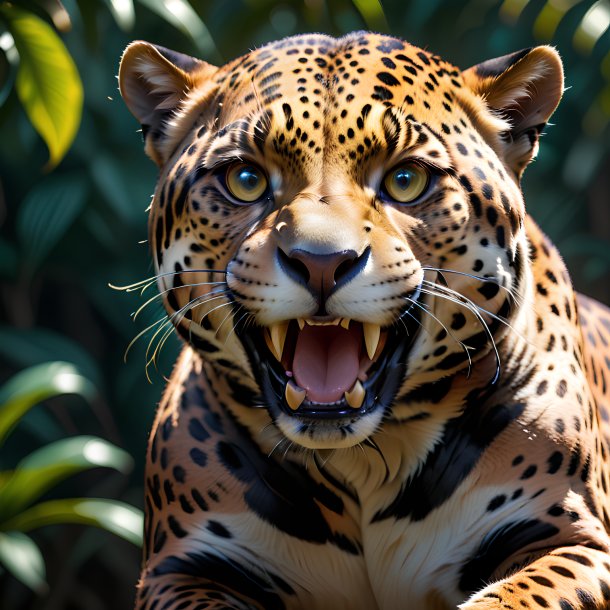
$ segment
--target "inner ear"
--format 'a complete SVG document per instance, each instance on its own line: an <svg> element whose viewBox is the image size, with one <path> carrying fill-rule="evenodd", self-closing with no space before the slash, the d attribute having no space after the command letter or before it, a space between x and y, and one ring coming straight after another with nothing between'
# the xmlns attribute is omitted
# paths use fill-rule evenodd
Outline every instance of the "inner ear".
<svg viewBox="0 0 610 610"><path fill-rule="evenodd" d="M539 134L556 108L563 92L563 68L558 54L551 46L541 46L486 61L463 72L466 83L472 91L483 99L487 107L508 125L508 129L502 136L506 143L504 155L508 165L512 166L516 174L520 175L524 167L536 154Z"/></svg>
<svg viewBox="0 0 610 610"><path fill-rule="evenodd" d="M122 57L119 72L119 86L123 99L131 112L141 124L145 138L147 152L159 165L163 162L171 148L171 136L169 132L168 117L179 112L190 91L204 82L217 69L205 62L171 50L138 40L127 47Z"/></svg>
<svg viewBox="0 0 610 610"><path fill-rule="evenodd" d="M510 121L512 131L518 131L534 126L546 124L559 103L563 90L563 68L557 52L552 47L538 47L533 49L527 49L502 58L479 64L476 69L484 79L491 78L484 90L485 99L490 107L499 112ZM503 69L499 74L493 74L493 68Z"/></svg>

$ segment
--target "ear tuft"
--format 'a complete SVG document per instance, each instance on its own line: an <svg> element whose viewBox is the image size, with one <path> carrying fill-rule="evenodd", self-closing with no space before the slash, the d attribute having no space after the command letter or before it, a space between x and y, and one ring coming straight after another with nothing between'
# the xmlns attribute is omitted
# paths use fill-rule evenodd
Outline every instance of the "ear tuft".
<svg viewBox="0 0 610 610"><path fill-rule="evenodd" d="M540 46L483 62L463 72L465 81L472 91L483 99L490 110L508 123L510 129L503 135L505 142L505 160L518 177L537 151L539 135L560 101L563 91L563 72L561 60L556 50L548 46Z"/></svg>

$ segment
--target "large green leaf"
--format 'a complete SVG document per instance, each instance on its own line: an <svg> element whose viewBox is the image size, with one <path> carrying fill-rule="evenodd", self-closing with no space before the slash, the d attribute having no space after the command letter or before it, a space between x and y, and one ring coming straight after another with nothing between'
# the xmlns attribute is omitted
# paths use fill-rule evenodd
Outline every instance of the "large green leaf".
<svg viewBox="0 0 610 610"><path fill-rule="evenodd" d="M47 589L44 561L41 552L31 538L20 532L10 531L12 532L0 532L0 563L21 582L38 593L44 593Z"/></svg>
<svg viewBox="0 0 610 610"><path fill-rule="evenodd" d="M25 508L61 481L71 475L87 469L98 467L109 467L126 473L132 465L132 460L129 454L104 440L90 436L79 436L55 442L35 451L22 460L5 483L0 486L0 521L4 521Z"/></svg>
<svg viewBox="0 0 610 610"><path fill-rule="evenodd" d="M94 396L95 392L93 385L73 365L63 362L51 362L32 367L22 371L13 377L0 388L0 447L12 429L29 409L41 401L60 394L77 394L88 400Z"/></svg>
<svg viewBox="0 0 610 610"><path fill-rule="evenodd" d="M43 526L64 523L76 523L90 525L102 528L119 536L136 545L142 545L143 515L141 511L125 503L113 500L80 498L53 500L38 504L0 525L0 530L11 531L27 531Z"/></svg>
<svg viewBox="0 0 610 610"><path fill-rule="evenodd" d="M68 51L51 26L34 14L10 4L1 4L0 13L5 18L19 54L20 62L16 80L17 93L30 120L47 145L50 155L48 167L52 168L58 164L67 152L77 132L80 123L83 101L83 93L81 81L76 67Z"/></svg>
<svg viewBox="0 0 610 610"><path fill-rule="evenodd" d="M59 176L52 176L39 183L29 191L19 208L17 214L17 231L24 257L31 267L36 267L42 262L54 246L60 241L84 206L87 194L87 184L81 176L63 174Z"/></svg>

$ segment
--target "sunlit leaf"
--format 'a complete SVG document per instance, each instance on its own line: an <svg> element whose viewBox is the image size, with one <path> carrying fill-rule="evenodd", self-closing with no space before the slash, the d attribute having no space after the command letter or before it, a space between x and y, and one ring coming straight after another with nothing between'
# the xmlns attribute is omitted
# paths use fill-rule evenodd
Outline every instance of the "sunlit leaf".
<svg viewBox="0 0 610 610"><path fill-rule="evenodd" d="M142 545L143 517L142 511L122 502L102 499L74 498L75 499L53 500L38 504L0 525L0 529L7 530L29 531L42 526L64 523L75 523L96 526L113 533L136 545Z"/></svg>
<svg viewBox="0 0 610 610"><path fill-rule="evenodd" d="M37 593L44 593L47 589L44 561L40 550L30 537L20 532L11 531L9 532L0 532L0 563L17 579Z"/></svg>
<svg viewBox="0 0 610 610"><path fill-rule="evenodd" d="M587 10L574 34L574 46L583 53L587 54L591 53L598 40L603 36L610 26L610 2L607 0L598 0Z"/></svg>
<svg viewBox="0 0 610 610"><path fill-rule="evenodd" d="M16 87L17 93L32 124L44 140L49 150L50 157L48 168L56 166L67 152L77 132L81 116L83 100L82 86L76 66L64 45L51 26L33 14L10 4L1 4L0 13L6 20L20 57L20 61L16 79Z"/></svg>
<svg viewBox="0 0 610 610"><path fill-rule="evenodd" d="M128 31L133 28L135 21L135 16L133 0L106 0L106 3L111 11L116 22L122 30Z"/></svg>
<svg viewBox="0 0 610 610"><path fill-rule="evenodd" d="M38 0L38 1L48 13L52 20L55 27L61 32L66 32L70 31L72 26L70 16L69 14L63 5L61 0Z"/></svg>
<svg viewBox="0 0 610 610"><path fill-rule="evenodd" d="M389 29L380 0L353 0L354 4L360 13L365 22L367 27L375 31L388 31Z"/></svg>
<svg viewBox="0 0 610 610"><path fill-rule="evenodd" d="M221 61L220 54L212 37L208 29L205 24L189 3L185 0L139 0L140 3L156 13L169 23L184 33L191 38L206 61Z"/></svg>
<svg viewBox="0 0 610 610"><path fill-rule="evenodd" d="M0 447L13 428L28 410L43 400L62 394L77 394L88 400L92 398L95 392L93 385L73 365L63 362L51 362L32 367L22 371L13 377L0 388Z"/></svg>
<svg viewBox="0 0 610 610"><path fill-rule="evenodd" d="M17 214L17 232L25 258L32 267L39 265L51 250L62 238L84 206L87 194L87 186L82 177L63 174L59 176L52 176L39 183L29 191L19 208Z"/></svg>
<svg viewBox="0 0 610 610"><path fill-rule="evenodd" d="M97 467L109 467L126 473L132 465L132 460L129 454L104 440L90 436L79 436L57 441L33 452L19 463L8 480L0 488L0 520L5 520L25 508L62 480L81 471Z"/></svg>

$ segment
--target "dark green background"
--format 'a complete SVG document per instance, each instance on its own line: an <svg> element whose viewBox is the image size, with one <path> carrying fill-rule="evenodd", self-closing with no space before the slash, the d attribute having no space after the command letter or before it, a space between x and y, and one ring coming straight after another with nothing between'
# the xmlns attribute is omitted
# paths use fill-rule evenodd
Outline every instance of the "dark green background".
<svg viewBox="0 0 610 610"><path fill-rule="evenodd" d="M267 41L295 33L313 31L341 34L356 29L384 30L432 50L461 67L537 44L556 44L565 62L567 92L543 139L538 160L525 172L524 189L529 210L562 250L578 289L610 303L609 117L610 101L610 32L605 32L590 49L583 46L579 28L592 2L564 2L564 15L552 7L557 4L536 0L519 2L422 0L383 2L383 14L374 1L318 0L275 2L252 0L191 1L212 36L212 43L193 40L136 0L136 20L132 31L121 31L104 0L64 0L74 27L62 36L79 69L85 90L85 108L78 137L67 156L51 174L43 172L48 151L29 123L13 92L0 109L0 382L30 364L59 359L74 362L95 382L102 396L90 407L64 397L34 410L0 455L0 466L10 465L45 439L91 432L128 449L137 464L131 476L93 472L68 480L56 494L112 496L142 506L142 474L147 434L159 396L179 345L173 337L162 351L158 372L151 371L152 385L146 380L144 352L148 339L139 340L124 365L123 354L132 337L161 315L159 308L149 307L135 324L129 316L143 301L133 294L111 290L107 284L131 284L152 274L146 238L146 211L156 178L156 168L144 155L137 125L120 100L115 77L121 52L132 39L143 39L215 62L223 62ZM68 526L57 526L34 533L45 554L51 591L48 597L38 599L8 575L0 575L0 606L5 610L20 608L73 609L130 608L138 570L139 550L107 533ZM38 261L39 236L55 235L52 220L33 234L23 227L34 220L23 202L50 192L49 205L61 207L77 197L85 201L72 221L60 227L52 248ZM525 6L518 17L509 18L512 7ZM45 17L35 2L25 3Z"/></svg>

